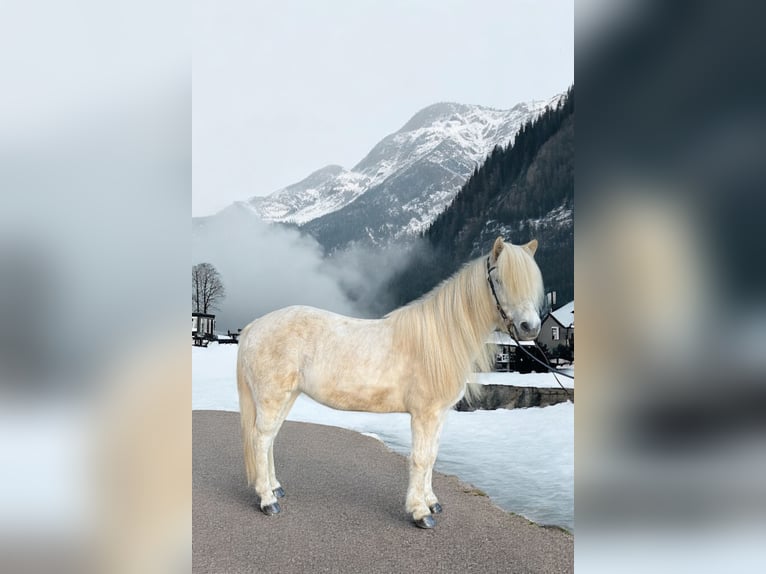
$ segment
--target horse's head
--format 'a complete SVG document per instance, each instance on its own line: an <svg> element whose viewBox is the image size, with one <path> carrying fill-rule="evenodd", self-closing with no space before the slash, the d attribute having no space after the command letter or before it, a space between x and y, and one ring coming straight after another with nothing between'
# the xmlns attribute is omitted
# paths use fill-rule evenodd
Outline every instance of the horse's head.
<svg viewBox="0 0 766 574"><path fill-rule="evenodd" d="M538 245L537 240L533 240L523 246L519 246L504 242L502 237L497 237L488 260L488 279L494 290L497 300L507 318L499 312L497 316L498 326L503 329L508 328L512 330L515 337L521 340L532 340L539 334L541 323L539 313L543 300L543 285L541 273L533 257Z"/></svg>

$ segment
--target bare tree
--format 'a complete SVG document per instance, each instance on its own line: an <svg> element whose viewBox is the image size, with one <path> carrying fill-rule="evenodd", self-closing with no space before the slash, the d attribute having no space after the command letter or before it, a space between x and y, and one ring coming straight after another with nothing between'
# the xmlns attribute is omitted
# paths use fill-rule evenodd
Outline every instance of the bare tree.
<svg viewBox="0 0 766 574"><path fill-rule="evenodd" d="M218 309L218 303L225 297L225 290L219 273L213 265L205 262L193 266L192 271L192 298L193 308L195 312L207 313L213 309Z"/></svg>

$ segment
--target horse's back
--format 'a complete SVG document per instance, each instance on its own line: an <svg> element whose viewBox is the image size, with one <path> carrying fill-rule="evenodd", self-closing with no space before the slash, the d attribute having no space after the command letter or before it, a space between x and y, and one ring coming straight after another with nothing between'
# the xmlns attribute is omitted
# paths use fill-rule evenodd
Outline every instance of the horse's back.
<svg viewBox="0 0 766 574"><path fill-rule="evenodd" d="M268 361L281 363L283 367L287 364L304 363L311 360L318 354L327 355L342 351L344 347L352 347L359 344L362 339L370 338L368 334L375 330L374 325L380 321L358 319L307 306L290 306L269 313L253 321L243 329L239 341L240 361L243 355L260 362ZM307 365L301 364L301 369Z"/></svg>
<svg viewBox="0 0 766 574"><path fill-rule="evenodd" d="M341 323L345 321L363 321L328 311L308 306L296 305L282 308L271 312L253 321L244 328L240 336L240 343L245 342L261 341L267 337L283 337L292 336L296 338L303 339L319 330L328 328L334 323Z"/></svg>

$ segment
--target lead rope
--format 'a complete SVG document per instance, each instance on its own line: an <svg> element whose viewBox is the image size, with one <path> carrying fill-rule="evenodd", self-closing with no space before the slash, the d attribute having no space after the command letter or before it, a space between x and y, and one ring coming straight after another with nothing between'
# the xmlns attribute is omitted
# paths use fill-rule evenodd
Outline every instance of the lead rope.
<svg viewBox="0 0 766 574"><path fill-rule="evenodd" d="M559 374L574 380L574 376L567 373L558 372L549 364L544 363L525 349L514 335L510 327L511 321L499 301L491 274L496 267L490 267L490 257L488 256L486 261L487 273L487 279L498 311L506 328L507 333L516 344L518 349L525 353L528 357L543 366L552 374L559 385L565 392L570 399L572 398L570 391L562 384L557 375ZM535 346L549 363L549 359L539 345L534 341Z"/></svg>

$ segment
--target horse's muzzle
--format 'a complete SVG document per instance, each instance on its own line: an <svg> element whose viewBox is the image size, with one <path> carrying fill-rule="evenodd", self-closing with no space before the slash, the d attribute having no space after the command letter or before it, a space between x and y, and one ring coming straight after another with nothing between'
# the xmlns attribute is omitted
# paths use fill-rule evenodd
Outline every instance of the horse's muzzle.
<svg viewBox="0 0 766 574"><path fill-rule="evenodd" d="M540 323L539 319L537 321L525 320L513 325L514 333L519 340L533 340L540 334Z"/></svg>

